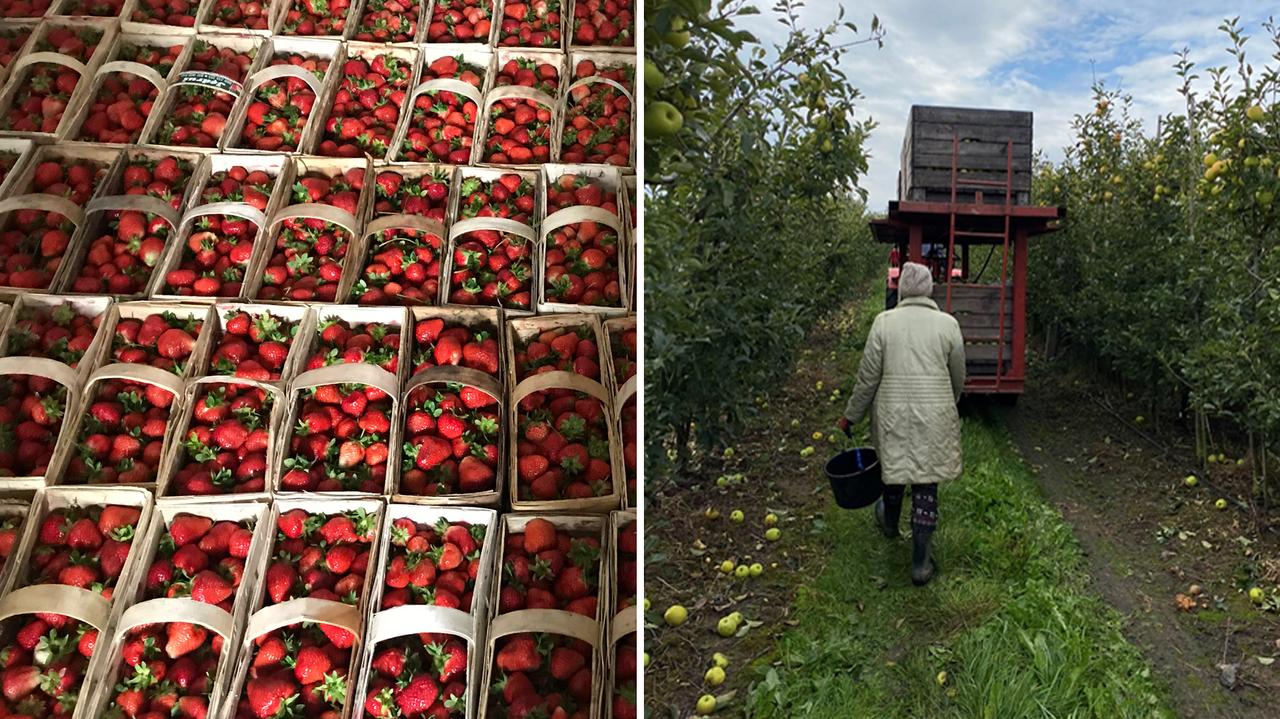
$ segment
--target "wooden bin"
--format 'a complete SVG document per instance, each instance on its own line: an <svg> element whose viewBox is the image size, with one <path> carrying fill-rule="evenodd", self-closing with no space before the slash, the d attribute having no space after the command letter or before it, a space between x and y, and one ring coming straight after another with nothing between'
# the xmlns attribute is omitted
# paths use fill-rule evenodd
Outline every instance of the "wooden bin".
<svg viewBox="0 0 1280 719"><path fill-rule="evenodd" d="M591 60L596 66L597 74L591 76L569 80L560 101L561 105L559 114L560 122L556 132L557 158L565 147L564 136L570 120L568 110L573 101L571 94L574 89L601 83L609 85L623 94L628 100L629 107L627 140L628 144L627 162L623 165L611 164L624 168L636 167L637 105L635 98L635 82L636 58L631 48L626 48L627 53L593 50L576 50L568 55L567 69L572 78L576 76L578 63ZM630 82L625 85L599 75L600 69L621 70L630 78Z"/></svg>
<svg viewBox="0 0 1280 719"><path fill-rule="evenodd" d="M159 387L173 395L166 419L165 433L161 439L162 449L153 480L145 482L121 484L153 491L175 448L178 421L184 411L184 382L176 375L152 366L116 363L103 366L88 377L81 395L79 406L82 410L76 414L71 424L64 428L70 441L61 442L50 465L50 477L54 478L54 484L78 487L101 486L106 483L69 484L67 474L72 457L76 454L87 410L94 402L101 382L118 379Z"/></svg>
<svg viewBox="0 0 1280 719"><path fill-rule="evenodd" d="M128 73L143 79L157 89L152 109L156 109L168 86L176 77L181 64L190 54L190 34L164 34L153 32L139 35L119 35L100 65L95 68L90 76L83 81L88 85L83 100L66 126L62 139L72 139L97 144L124 147L122 143L99 143L95 140L79 138L80 132L108 75L119 73ZM178 45L183 46L169 72L163 75L151 66L136 62L116 59L127 44L143 47L155 47L166 48ZM143 138L147 125L145 121L134 144Z"/></svg>
<svg viewBox="0 0 1280 719"><path fill-rule="evenodd" d="M290 384L288 393L289 411L278 442L280 447L278 454L281 462L292 454L291 445L293 430L298 423L305 390L324 385L335 384L359 384L376 388L386 393L390 401L387 469L381 491L374 493L351 490L300 492L281 488L282 471L276 478L274 493L281 497L294 497L303 496L342 499L365 499L372 495L380 497L390 495L398 480L400 438L398 385L395 376L377 367L365 364L340 364L302 372L297 375Z"/></svg>
<svg viewBox="0 0 1280 719"><path fill-rule="evenodd" d="M518 473L519 459L519 432L508 432L508 500L513 511L551 512L558 511L589 512L604 512L621 507L625 480L621 468L621 444L619 440L617 422L613 421L614 414L612 398L603 385L571 372L555 371L530 377L513 387L510 394L507 426L513 428L520 427L520 404L523 399L536 392L557 389L565 389L585 395L600 402L608 440L611 491L607 494L585 498L537 499L521 499Z"/></svg>
<svg viewBox="0 0 1280 719"><path fill-rule="evenodd" d="M106 336L101 327L112 303L111 298L104 296L91 296L69 297L31 293L17 296L14 305L0 324L0 356L8 356L21 357L26 355L8 355L10 337L16 325L28 310L38 310L51 311L55 308L64 304L70 305L79 315L96 318L101 318L93 340L76 367L71 369L77 374L77 382L81 383L95 368L92 359L101 356L100 346Z"/></svg>
<svg viewBox="0 0 1280 719"><path fill-rule="evenodd" d="M272 36L265 42L252 71L245 80L243 92L228 119L219 148L224 152L236 154L277 154L282 151L264 152L244 146L245 140L242 136L245 124L247 107L252 103L258 88L264 83L274 79L290 77L302 80L315 93L315 101L296 143L296 150L286 151L290 154L308 154L313 152L323 132L322 113L315 110L330 106L332 93L342 69L345 53L345 47L338 41L310 38ZM277 56L295 54L327 60L328 64L323 78L318 78L310 72L290 64L272 65L271 61Z"/></svg>
<svg viewBox="0 0 1280 719"><path fill-rule="evenodd" d="M488 638L482 687L490 687L496 674L495 660L499 652L498 646L500 639L513 634L532 632L555 634L586 642L592 646L592 656L588 665L592 672L592 691L589 703L589 719L599 719L604 680L603 673L603 649L600 643L600 624L578 614L558 610L532 609L499 616L492 621L488 629ZM488 695L478 714L479 719L497 719L498 713L488 711Z"/></svg>
<svg viewBox="0 0 1280 719"><path fill-rule="evenodd" d="M109 287L96 287L91 293L80 293L75 290L75 284L84 269L90 246L95 240L105 234L115 234L108 228L109 212L135 211L163 219L170 229L161 258L172 251L179 224L179 214L170 204L154 196L142 194L104 196L90 201L86 207L86 218L79 233L79 241L73 244L66 255L53 282L54 289L58 294L89 296L108 294ZM112 295L122 300L138 300L146 297L157 276L157 272L163 269L163 260L151 269L146 281L141 283L136 292Z"/></svg>
<svg viewBox="0 0 1280 719"><path fill-rule="evenodd" d="M0 113L8 115L18 91L30 81L26 68L36 64L49 63L65 67L80 76L75 89L67 99L67 103L57 126L52 132L4 130L4 134L28 137L44 142L54 142L64 139L73 118L88 96L92 77L114 45L118 24L115 18L67 17L50 17L38 25L24 49L24 53L13 61L8 69L9 76L0 94ZM91 29L101 33L99 41L86 63L51 51L36 51L36 44L44 39L49 29L56 27L71 28L76 30Z"/></svg>
<svg viewBox="0 0 1280 719"><path fill-rule="evenodd" d="M183 380L195 377L197 368L202 367L210 349L209 334L206 329L214 319L211 306L188 303L180 304L139 301L133 302L114 303L109 309L100 329L104 339L100 346L100 354L94 358L94 366L98 367L114 362L112 349L117 323L123 318L144 320L147 316L160 313L169 312L179 317L200 321L202 325L194 347L180 376Z"/></svg>
<svg viewBox="0 0 1280 719"><path fill-rule="evenodd" d="M342 287L346 294L340 294L339 299L361 304L355 290L372 255L380 250L378 246L385 232L399 230L410 230L423 233L419 240L431 244L431 238L435 240L435 254L442 276L445 262L442 256L448 240L447 223L420 214L398 213L380 214L376 208L377 198L371 198L368 220L359 236L350 246L345 263ZM384 171L400 175L405 186L439 172L448 173L448 184L452 189L456 166L423 163L410 165L381 165L374 168L371 174L375 178ZM440 303L440 291L422 302L399 295L399 301L391 301L375 304L392 305L399 304L410 306L436 305ZM445 277L437 277L440 286L445 285ZM447 217L449 198L447 198L445 212Z"/></svg>
<svg viewBox="0 0 1280 719"><path fill-rule="evenodd" d="M7 601L21 589L48 585L29 585L28 576L25 572L33 552L42 545L39 538L40 526L51 511L73 507L100 507L115 505L138 508L140 515L134 527L134 537L121 573L116 580L115 588L129 587L136 573L145 573L146 568L140 566L137 557L140 552L136 539L144 536L149 529L153 506L151 494L144 489L116 485L89 487L49 487L37 493L33 499L29 519L24 525L16 551L8 559L15 567L15 571L9 573L8 582L4 588ZM96 593L86 591L86 603L104 603L108 616L114 602Z"/></svg>
<svg viewBox="0 0 1280 719"><path fill-rule="evenodd" d="M474 102L478 110L482 107L484 93L492 82L492 53L487 47L468 44L441 43L420 45L418 71L415 75L415 83L407 94L399 125L385 159L388 162L421 162L403 158L403 144L414 123L413 114L416 100L421 94L445 91L456 93ZM482 80L480 89L454 78L424 79L428 67L437 60L445 56L459 57L463 63L477 67ZM478 111L475 125L472 130L472 148L476 145L479 139L477 135L480 129ZM423 0L424 10L427 2Z"/></svg>
<svg viewBox="0 0 1280 719"><path fill-rule="evenodd" d="M245 85L222 74L188 69L191 58L195 54L197 46L203 43L218 49L228 49L238 54L248 55L253 60L245 71L246 79L260 63L264 41L261 37L226 34L215 34L196 38L175 66L176 71L164 92L153 106L153 111L140 137L140 144L167 147L179 147L184 150L206 154L215 152L229 130L229 123L237 106L243 98ZM179 94L184 86L200 87L230 95L228 120L221 137L211 145L202 147L192 144L172 145L159 134L180 100ZM198 187L193 177L190 186Z"/></svg>
<svg viewBox="0 0 1280 719"><path fill-rule="evenodd" d="M174 504L196 504L216 502L224 503L268 500L279 473L282 460L280 435L284 432L283 419L288 410L284 405L285 395L282 386L234 377L212 376L194 379L186 385L179 416L170 418L174 428L173 439L157 477L154 495ZM186 466L187 454L185 444L192 421L196 402L201 392L212 385L228 385L240 385L262 390L271 401L266 423L269 439L265 460L266 466L262 491L213 495L178 495L175 483L179 470Z"/></svg>
<svg viewBox="0 0 1280 719"><path fill-rule="evenodd" d="M257 590L273 528L266 520L270 510L266 503L223 503L212 504L188 504L156 503L150 529L144 537L139 537L136 560L143 571L136 572L130 586L116 593L110 636L103 636L99 648L103 656L99 673L90 679L80 701L91 706L91 716L104 716L114 696L124 645L131 631L141 626L155 623L188 622L200 625L222 636L225 644L210 684L207 705L212 709L222 704L236 656L233 650L238 644L249 607ZM215 522L251 520L254 535L239 586L233 594L232 612L189 598L165 598L143 600L146 574L155 558L168 526L179 514L206 517Z"/></svg>
<svg viewBox="0 0 1280 719"><path fill-rule="evenodd" d="M354 675L359 668L366 626L365 617L374 578L374 571L366 571L362 590L357 605L314 598L300 598L265 607L266 587L260 582L249 608L249 614L238 648L226 650L235 653L236 658L221 708L210 707L209 719L233 719L239 698L244 690L255 652L254 640L268 632L300 622L311 622L333 625L349 631L355 636L349 664L346 668L347 690L343 716L347 716L354 708ZM385 507L380 499L344 500L320 498L314 495L280 499L274 502L268 519L272 541L266 545L264 566L269 567L275 548L275 529L281 514L294 509L329 515L354 510L362 510L373 515L376 522L369 550L375 553L379 539L377 530Z"/></svg>
<svg viewBox="0 0 1280 719"><path fill-rule="evenodd" d="M29 357L0 357L0 375L31 375L50 379L66 388L65 400L63 406L63 416L54 441L55 447L43 474L37 475L4 477L0 479L0 490L8 492L26 492L44 487L59 476L55 473L60 452L66 451L73 443L69 441L78 422L81 410L80 388L83 377L80 373L59 362L50 359ZM10 556L10 563L14 562L14 556Z"/></svg>
<svg viewBox="0 0 1280 719"><path fill-rule="evenodd" d="M87 624L98 631L99 642L103 642L110 625L111 603L99 594L86 589L66 585L47 584L25 587L8 594L0 602L0 648L15 644L18 628L26 624L26 620L18 617L47 613L59 614ZM92 684L93 677L100 673L106 652L95 651L89 660L81 678L81 687ZM82 696L66 719L89 719L95 716L89 708L89 703ZM67 625L74 630L75 623Z"/></svg>
<svg viewBox="0 0 1280 719"><path fill-rule="evenodd" d="M307 202L292 204L282 199L269 220L266 236L268 240L266 257L261 267L263 271L270 266L276 252L285 219L314 218L336 225L347 232L348 249L341 262L343 273L335 284L335 301L343 296L343 282L347 279L346 266L351 254L351 244L357 241L373 200L375 182L369 158L340 158L300 157L294 159L282 173L277 183L284 188L281 192L288 193L299 179L312 172L317 172L333 179L353 169L363 169L364 179L354 215L328 204ZM250 282L245 296L249 299L262 299L262 291L266 285L260 271ZM278 302L293 302L289 297L282 296Z"/></svg>
<svg viewBox="0 0 1280 719"><path fill-rule="evenodd" d="M511 426L506 424L507 418L505 395L501 381L481 371L459 366L437 366L425 370L413 376L404 386L399 417L403 443L410 444L404 424L412 409L411 396L415 390L426 385L457 384L473 387L495 398L494 411L499 418L499 427L493 441L497 448L498 456L494 468L494 488L488 491L429 496L408 494L401 485L402 477L398 476L394 489L394 501L399 502L454 506L500 506L502 497L502 483L507 474L508 454L504 445L504 436L512 431Z"/></svg>
<svg viewBox="0 0 1280 719"><path fill-rule="evenodd" d="M973 180L1003 184L1009 176L1010 150L1012 169L1012 204L1030 204L1032 149L1032 112L925 106L911 107L902 149L898 199L919 202L951 202L953 164L955 168L957 202L975 203L975 193L981 192L983 204L1004 204L1004 187L976 187L964 183Z"/></svg>

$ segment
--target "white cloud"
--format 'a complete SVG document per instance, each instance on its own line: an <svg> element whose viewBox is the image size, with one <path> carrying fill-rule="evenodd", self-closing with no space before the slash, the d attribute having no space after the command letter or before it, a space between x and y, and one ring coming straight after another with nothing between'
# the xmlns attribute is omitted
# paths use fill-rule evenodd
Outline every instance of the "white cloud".
<svg viewBox="0 0 1280 719"><path fill-rule="evenodd" d="M864 28L872 13L878 14L888 33L883 50L866 45L848 52L842 60L842 69L866 97L859 108L880 123L870 140L871 168L861 185L869 191L871 209L881 209L895 196L899 151L909 107L915 103L1033 110L1037 147L1056 159L1071 139L1070 119L1091 106L1091 86L1094 76L1134 96L1135 115L1150 127L1161 114L1181 110L1183 104L1173 67L1175 51L1187 46L1198 66L1227 63L1226 37L1216 29L1224 17L1238 16L1255 38L1247 47L1255 54L1255 67L1272 51L1267 38L1260 36L1258 25L1268 11L1266 3L1240 0L1190 3L1149 0L1118 4L1110 0L1077 0L1068 3L1043 0L990 0L980 3L941 2L928 0L857 2L845 16ZM768 10L745 25L766 41L783 39L784 30ZM807 27L816 27L832 20L834 4L815 3L801 13Z"/></svg>

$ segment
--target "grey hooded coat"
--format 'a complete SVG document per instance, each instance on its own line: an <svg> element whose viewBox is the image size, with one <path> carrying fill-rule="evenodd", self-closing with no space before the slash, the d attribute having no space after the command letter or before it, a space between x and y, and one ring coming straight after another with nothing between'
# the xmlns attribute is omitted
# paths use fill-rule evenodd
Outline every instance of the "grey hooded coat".
<svg viewBox="0 0 1280 719"><path fill-rule="evenodd" d="M932 282L926 268L909 262L903 269L899 285L901 299L895 308L878 314L872 325L858 372L856 384L843 415L853 424L871 412L872 435L881 464L885 484L902 485L937 483L957 478L961 473L960 422L956 405L964 385L965 367L963 340L957 319L941 311L930 297Z"/></svg>

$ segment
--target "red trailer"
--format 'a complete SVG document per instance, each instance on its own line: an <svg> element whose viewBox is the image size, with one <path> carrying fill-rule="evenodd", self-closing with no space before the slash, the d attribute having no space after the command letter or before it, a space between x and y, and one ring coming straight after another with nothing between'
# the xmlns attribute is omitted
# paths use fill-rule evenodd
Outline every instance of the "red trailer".
<svg viewBox="0 0 1280 719"><path fill-rule="evenodd" d="M1030 238L1054 231L1066 208L1030 205L1031 139L1031 113L1007 111L914 106L904 145L898 200L890 202L886 218L870 222L875 239L891 245L886 305L896 304L897 259L903 258L930 266L935 278L934 298L940 308L956 316L965 339L967 374L965 390L968 394L1020 395L1025 378L1027 260Z"/></svg>

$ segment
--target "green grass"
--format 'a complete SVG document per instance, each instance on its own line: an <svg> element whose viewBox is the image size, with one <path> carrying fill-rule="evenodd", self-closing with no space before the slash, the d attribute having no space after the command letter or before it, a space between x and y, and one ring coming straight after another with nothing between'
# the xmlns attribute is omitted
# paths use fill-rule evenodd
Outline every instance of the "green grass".
<svg viewBox="0 0 1280 719"><path fill-rule="evenodd" d="M814 524L815 537L827 544L826 569L799 589L792 627L772 655L756 664L759 677L745 703L751 717L1025 719L1035 717L1173 717L1142 656L1120 633L1121 617L1088 590L1080 551L1062 517L1046 503L1025 466L1016 458L1005 430L989 418L966 418L963 427L965 476L941 487L940 528L934 542L942 572L925 588L914 588L909 581L910 539L886 540L873 528L869 510L849 512L831 505L823 521ZM861 333L853 334L851 351L861 345ZM944 669L949 675L941 686L935 678ZM904 508L903 529L908 530L909 506ZM856 367L856 351L845 353Z"/></svg>

